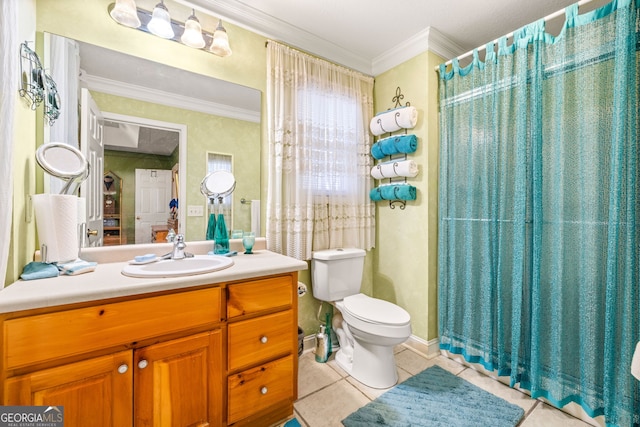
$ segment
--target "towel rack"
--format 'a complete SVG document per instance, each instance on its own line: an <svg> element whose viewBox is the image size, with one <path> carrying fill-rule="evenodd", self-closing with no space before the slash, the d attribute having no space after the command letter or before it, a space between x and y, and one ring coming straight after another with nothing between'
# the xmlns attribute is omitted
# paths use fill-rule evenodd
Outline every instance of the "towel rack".
<svg viewBox="0 0 640 427"><path fill-rule="evenodd" d="M412 104L408 101L403 105L402 103L405 96L402 93L401 88L398 86L395 94L392 98L391 102L395 105L387 110L387 111L401 107L408 107ZM408 159L406 153L391 154L383 161L399 161ZM394 199L389 201L389 207L394 210L397 204L403 211L406 206L406 200ZM389 184L401 182L406 183L408 178L404 177L391 177L387 178ZM377 140L393 136L395 132L389 132L379 136ZM407 128L405 128L400 131L395 133L395 135L401 134L402 131L405 135L409 134ZM382 159L377 162L382 163Z"/></svg>

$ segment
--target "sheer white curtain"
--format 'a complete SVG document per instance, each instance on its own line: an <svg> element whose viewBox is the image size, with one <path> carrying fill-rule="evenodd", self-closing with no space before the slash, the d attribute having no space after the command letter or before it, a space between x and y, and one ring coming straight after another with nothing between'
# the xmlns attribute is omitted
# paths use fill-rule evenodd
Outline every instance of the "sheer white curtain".
<svg viewBox="0 0 640 427"><path fill-rule="evenodd" d="M368 193L372 187L370 150L371 138L368 129L369 120L373 115L373 78L300 52L278 43L269 40L267 56L268 183L266 217L266 236L269 249L303 260L311 259L311 251L339 247L373 248L375 235L375 210Z"/></svg>
<svg viewBox="0 0 640 427"><path fill-rule="evenodd" d="M0 0L0 77L0 127L0 203L4 208L0 210L0 236L4 236L0 241L0 277L4 283L7 269L9 252L12 215L13 166L12 168L14 137L14 127L13 129L15 105L18 98L19 66L19 45L17 25L18 18L17 14L18 0Z"/></svg>

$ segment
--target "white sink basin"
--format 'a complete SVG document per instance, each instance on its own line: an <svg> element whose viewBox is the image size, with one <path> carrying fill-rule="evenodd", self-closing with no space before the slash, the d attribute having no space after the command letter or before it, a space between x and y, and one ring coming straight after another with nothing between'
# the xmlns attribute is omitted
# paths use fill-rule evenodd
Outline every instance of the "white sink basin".
<svg viewBox="0 0 640 427"><path fill-rule="evenodd" d="M228 268L234 264L232 259L228 257L211 255L196 255L196 256L179 260L163 260L145 264L129 264L123 268L122 273L127 276L144 278L153 277L175 277L202 274L217 271Z"/></svg>

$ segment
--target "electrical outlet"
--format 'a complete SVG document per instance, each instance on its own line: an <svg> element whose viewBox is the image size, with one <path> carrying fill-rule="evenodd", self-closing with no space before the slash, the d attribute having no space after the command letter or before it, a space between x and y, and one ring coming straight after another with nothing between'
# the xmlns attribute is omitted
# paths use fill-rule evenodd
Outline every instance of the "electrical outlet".
<svg viewBox="0 0 640 427"><path fill-rule="evenodd" d="M195 205L189 205L187 208L187 216L195 217L204 215L204 211L203 206Z"/></svg>

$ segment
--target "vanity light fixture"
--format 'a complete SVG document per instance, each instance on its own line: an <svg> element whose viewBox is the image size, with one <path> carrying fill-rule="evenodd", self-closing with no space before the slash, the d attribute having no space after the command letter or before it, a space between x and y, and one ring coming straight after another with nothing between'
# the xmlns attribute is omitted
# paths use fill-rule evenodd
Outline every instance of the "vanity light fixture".
<svg viewBox="0 0 640 427"><path fill-rule="evenodd" d="M110 13L111 17L117 22L128 27L137 28L141 25L141 21L138 17L136 5L134 0L116 0L115 6L113 8Z"/></svg>
<svg viewBox="0 0 640 427"><path fill-rule="evenodd" d="M219 56L224 57L231 55L232 52L229 44L228 35L223 25L221 20L219 20L216 30L214 31L213 38L211 45L209 49L211 52Z"/></svg>
<svg viewBox="0 0 640 427"><path fill-rule="evenodd" d="M190 47L203 50L221 57L225 57L233 54L229 45L229 36L220 19L213 34L204 30L195 14L195 8L185 23L172 20L163 0L157 4L152 12L144 9L136 8L134 0L117 0L116 4L112 3L107 7L107 11L115 21L123 25L170 40L184 44ZM123 8L128 11L132 6L139 24L136 28L131 19L125 23L118 18L122 15Z"/></svg>
<svg viewBox="0 0 640 427"><path fill-rule="evenodd" d="M154 35L167 39L172 39L175 35L174 31L172 27L170 15L167 8L164 4L164 0L160 0L162 1L156 5L153 11L151 19L147 25L147 29Z"/></svg>
<svg viewBox="0 0 640 427"><path fill-rule="evenodd" d="M203 48L206 44L203 37L202 33L202 29L198 19L195 15L195 11L196 10L192 9L192 15L190 15L184 25L185 27L184 33L182 34L181 39L182 43L190 47L197 48Z"/></svg>

